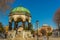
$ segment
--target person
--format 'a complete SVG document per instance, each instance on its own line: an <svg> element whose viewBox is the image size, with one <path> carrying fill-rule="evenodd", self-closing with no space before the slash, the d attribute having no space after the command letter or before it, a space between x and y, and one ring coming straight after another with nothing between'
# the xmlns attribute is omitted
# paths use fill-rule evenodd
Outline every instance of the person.
<svg viewBox="0 0 60 40"><path fill-rule="evenodd" d="M5 38L7 38L7 33L9 32L5 32Z"/></svg>
<svg viewBox="0 0 60 40"><path fill-rule="evenodd" d="M45 36L43 36L43 40L47 40L47 37Z"/></svg>

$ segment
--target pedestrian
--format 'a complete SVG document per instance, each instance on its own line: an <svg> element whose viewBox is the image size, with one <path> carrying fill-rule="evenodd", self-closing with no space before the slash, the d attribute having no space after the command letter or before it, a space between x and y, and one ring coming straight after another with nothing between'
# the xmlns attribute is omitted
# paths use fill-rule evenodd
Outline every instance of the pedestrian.
<svg viewBox="0 0 60 40"><path fill-rule="evenodd" d="M47 40L47 37L45 36L43 36L43 40Z"/></svg>

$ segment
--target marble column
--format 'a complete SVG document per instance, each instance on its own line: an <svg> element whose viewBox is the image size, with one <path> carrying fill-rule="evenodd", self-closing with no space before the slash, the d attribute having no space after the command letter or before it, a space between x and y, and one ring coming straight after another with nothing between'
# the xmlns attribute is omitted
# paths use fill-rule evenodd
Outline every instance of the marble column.
<svg viewBox="0 0 60 40"><path fill-rule="evenodd" d="M14 22L14 29L15 31L18 27L18 22Z"/></svg>
<svg viewBox="0 0 60 40"><path fill-rule="evenodd" d="M30 30L30 24L32 24L28 22L28 30Z"/></svg>
<svg viewBox="0 0 60 40"><path fill-rule="evenodd" d="M9 22L9 30L12 30L12 22Z"/></svg>
<svg viewBox="0 0 60 40"><path fill-rule="evenodd" d="M25 22L22 22L23 26L24 30L25 28Z"/></svg>

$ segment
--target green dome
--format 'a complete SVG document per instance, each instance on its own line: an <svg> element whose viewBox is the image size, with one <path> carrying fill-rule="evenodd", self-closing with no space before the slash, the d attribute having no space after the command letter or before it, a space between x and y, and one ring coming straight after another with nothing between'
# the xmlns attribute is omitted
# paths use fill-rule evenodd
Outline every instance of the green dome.
<svg viewBox="0 0 60 40"><path fill-rule="evenodd" d="M17 7L11 10L12 13L17 12L25 12L29 14L30 14L30 11L27 9L21 6L20 6L18 7Z"/></svg>

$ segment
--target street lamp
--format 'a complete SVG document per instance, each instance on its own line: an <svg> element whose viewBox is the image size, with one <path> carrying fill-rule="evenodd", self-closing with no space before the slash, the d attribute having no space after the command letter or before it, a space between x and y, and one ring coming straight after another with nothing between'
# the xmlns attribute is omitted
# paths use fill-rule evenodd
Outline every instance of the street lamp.
<svg viewBox="0 0 60 40"><path fill-rule="evenodd" d="M37 19L36 23L37 31L37 40L38 40L38 33L39 21Z"/></svg>

